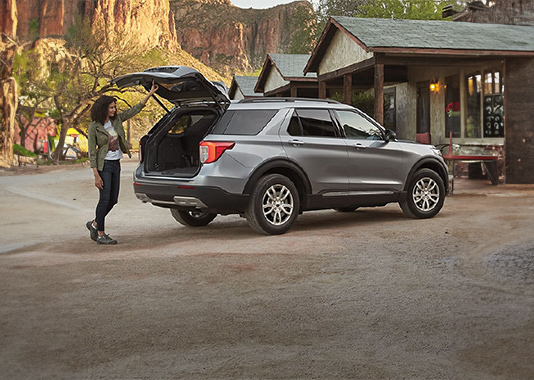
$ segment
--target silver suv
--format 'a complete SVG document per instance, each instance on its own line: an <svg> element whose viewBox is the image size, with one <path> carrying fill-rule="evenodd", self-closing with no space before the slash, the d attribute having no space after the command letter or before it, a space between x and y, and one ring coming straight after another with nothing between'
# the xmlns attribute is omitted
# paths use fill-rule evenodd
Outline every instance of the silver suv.
<svg viewBox="0 0 534 380"><path fill-rule="evenodd" d="M289 230L299 214L305 211L333 208L341 212L351 212L360 207L381 206L397 201L406 215L416 218L434 217L442 208L448 187L448 171L439 151L432 146L397 140L394 132L385 129L356 108L336 102L312 99L260 98L232 102L227 98L224 85L210 82L193 68L172 66L155 68L113 79L119 87L141 85L148 89L153 81L159 85L157 95L174 105L169 111L161 100L157 99L168 111L140 141L140 163L134 174L134 190L137 197L156 206L169 208L174 218L183 225L196 227L205 226L219 214L241 214L255 231L266 234L282 234Z"/></svg>

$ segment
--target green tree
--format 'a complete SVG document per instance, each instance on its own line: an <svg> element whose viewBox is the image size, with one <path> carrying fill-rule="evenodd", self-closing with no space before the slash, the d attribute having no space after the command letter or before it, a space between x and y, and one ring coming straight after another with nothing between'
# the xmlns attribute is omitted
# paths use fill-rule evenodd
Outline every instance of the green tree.
<svg viewBox="0 0 534 380"><path fill-rule="evenodd" d="M332 16L366 17L379 18L410 19L441 19L441 10L446 5L454 5L463 6L465 2L456 0L319 0L317 6L317 10L320 20L323 25Z"/></svg>
<svg viewBox="0 0 534 380"><path fill-rule="evenodd" d="M62 62L49 62L46 73L41 80L42 85L39 89L41 95L53 101L60 126L60 131L58 143L53 155L53 159L56 163L63 158L63 149L67 132L72 127L77 128L80 122L97 98L108 92L119 91L108 81L112 78L127 72L140 70L143 66L142 51L133 37L108 32L105 25L91 26L88 21L77 18L65 37L67 44L68 58Z"/></svg>
<svg viewBox="0 0 534 380"><path fill-rule="evenodd" d="M318 28L317 16L311 6L307 7L302 6L297 8L294 15L292 17L292 34L288 49L288 54L307 54L311 52L315 44Z"/></svg>
<svg viewBox="0 0 534 380"><path fill-rule="evenodd" d="M373 0L362 5L358 8L355 14L356 17L384 18L401 19L418 19L422 20L437 19L442 19L441 12L444 6L449 4L451 1L443 0Z"/></svg>

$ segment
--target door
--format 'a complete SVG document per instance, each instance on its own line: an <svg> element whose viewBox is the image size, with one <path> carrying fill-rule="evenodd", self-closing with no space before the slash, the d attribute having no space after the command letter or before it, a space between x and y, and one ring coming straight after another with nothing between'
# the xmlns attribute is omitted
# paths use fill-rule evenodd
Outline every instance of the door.
<svg viewBox="0 0 534 380"><path fill-rule="evenodd" d="M347 195L348 189L348 159L347 146L332 120L329 111L325 109L298 109L293 112L287 130L281 132L282 144L289 159L303 169L307 174L311 184L313 194L319 194L336 196Z"/></svg>
<svg viewBox="0 0 534 380"><path fill-rule="evenodd" d="M385 194L402 190L404 173L399 169L402 165L402 150L397 142L385 140L384 131L359 112L350 110L336 110L337 120L345 134L349 157L349 188L351 196L378 194Z"/></svg>
<svg viewBox="0 0 534 380"><path fill-rule="evenodd" d="M429 88L430 84L429 80L424 82L418 82L417 85L417 141L420 142L430 144L430 90Z"/></svg>

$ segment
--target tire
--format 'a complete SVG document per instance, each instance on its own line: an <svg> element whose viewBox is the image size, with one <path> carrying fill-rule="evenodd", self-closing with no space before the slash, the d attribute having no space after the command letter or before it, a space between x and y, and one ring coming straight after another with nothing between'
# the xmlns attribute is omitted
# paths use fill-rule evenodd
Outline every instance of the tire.
<svg viewBox="0 0 534 380"><path fill-rule="evenodd" d="M407 197L406 201L400 202L400 206L404 213L409 217L421 219L434 217L440 211L443 206L445 198L445 187L442 179L437 173L430 169L420 169L415 174L411 180L407 189Z"/></svg>
<svg viewBox="0 0 534 380"><path fill-rule="evenodd" d="M270 235L278 235L287 232L291 227L298 216L300 208L300 201L298 191L293 182L283 175L275 174L271 174L260 178L254 188L251 194L248 207L245 211L245 216L250 227L254 230L259 233Z"/></svg>
<svg viewBox="0 0 534 380"><path fill-rule="evenodd" d="M211 213L207 213L200 211L185 211L177 209L171 209L171 213L175 220L181 224L185 226L196 227L202 227L207 225L218 215Z"/></svg>
<svg viewBox="0 0 534 380"><path fill-rule="evenodd" d="M348 213L356 211L359 208L357 207L341 207L337 208L334 208L335 211L344 213Z"/></svg>

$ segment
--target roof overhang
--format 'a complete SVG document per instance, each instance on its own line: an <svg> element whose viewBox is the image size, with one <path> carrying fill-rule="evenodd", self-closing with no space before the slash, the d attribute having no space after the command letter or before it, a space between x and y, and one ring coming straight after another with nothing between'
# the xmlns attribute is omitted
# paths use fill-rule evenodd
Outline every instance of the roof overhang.
<svg viewBox="0 0 534 380"><path fill-rule="evenodd" d="M343 32L360 47L366 52L375 53L380 53L385 55L392 54L420 55L429 56L449 56L470 58L473 57L534 57L534 51L504 50L476 49L468 50L469 49L431 48L403 47L373 46L368 46L334 18L330 18L324 29L322 34L312 53L303 73L318 72L320 64L337 31Z"/></svg>

